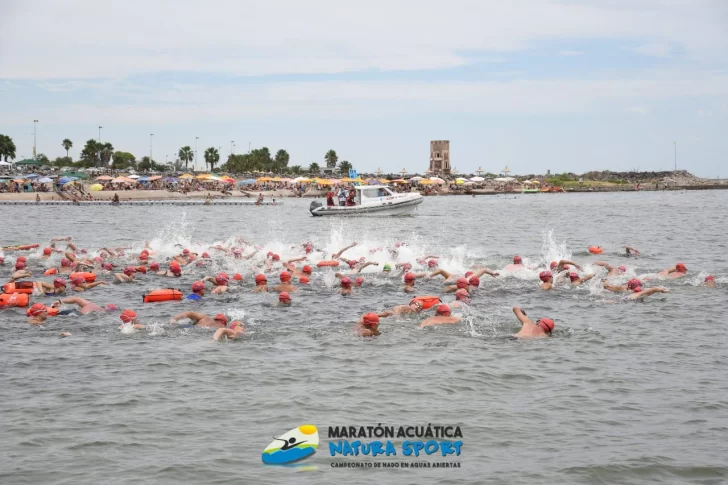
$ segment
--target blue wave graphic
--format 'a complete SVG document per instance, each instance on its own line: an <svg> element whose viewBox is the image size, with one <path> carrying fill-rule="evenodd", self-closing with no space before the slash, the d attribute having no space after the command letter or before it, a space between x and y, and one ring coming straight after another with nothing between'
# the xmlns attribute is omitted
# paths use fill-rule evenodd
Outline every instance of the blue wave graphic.
<svg viewBox="0 0 728 485"><path fill-rule="evenodd" d="M278 465L287 464L302 460L312 455L316 452L316 449L312 447L305 447L303 448L297 447L287 450L278 450L272 453L262 453L262 461L266 464Z"/></svg>

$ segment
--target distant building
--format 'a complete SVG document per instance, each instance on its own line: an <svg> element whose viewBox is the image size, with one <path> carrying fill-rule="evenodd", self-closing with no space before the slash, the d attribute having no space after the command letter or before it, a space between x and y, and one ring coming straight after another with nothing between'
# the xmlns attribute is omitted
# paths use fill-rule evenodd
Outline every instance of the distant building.
<svg viewBox="0 0 728 485"><path fill-rule="evenodd" d="M434 141L431 141L430 150L430 161L429 170L434 175L449 175L451 171L449 148L449 140L438 140Z"/></svg>

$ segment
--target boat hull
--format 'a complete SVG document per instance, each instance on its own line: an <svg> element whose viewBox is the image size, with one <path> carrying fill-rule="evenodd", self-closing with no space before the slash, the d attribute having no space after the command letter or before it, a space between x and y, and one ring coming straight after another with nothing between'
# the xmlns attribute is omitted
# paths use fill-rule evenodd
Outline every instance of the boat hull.
<svg viewBox="0 0 728 485"><path fill-rule="evenodd" d="M310 209L311 214L316 217L323 216L392 216L409 214L415 211L418 205L422 203L423 197L399 202L385 202L380 205L352 206L348 207L344 206L336 206L328 207L323 205L318 202L312 202Z"/></svg>

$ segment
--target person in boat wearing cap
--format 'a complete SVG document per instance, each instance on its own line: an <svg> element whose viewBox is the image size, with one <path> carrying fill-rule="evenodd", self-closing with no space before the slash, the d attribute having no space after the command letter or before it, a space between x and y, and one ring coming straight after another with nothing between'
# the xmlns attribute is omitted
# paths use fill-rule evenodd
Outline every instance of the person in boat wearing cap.
<svg viewBox="0 0 728 485"><path fill-rule="evenodd" d="M41 325L48 319L49 315L48 309L45 305L40 303L36 303L31 306L26 310L26 315L29 317L27 322L31 325Z"/></svg>
<svg viewBox="0 0 728 485"><path fill-rule="evenodd" d="M592 263L597 266L604 267L608 272L608 277L614 277L619 276L623 274L627 271L627 266L621 265L616 267L602 261L599 261Z"/></svg>
<svg viewBox="0 0 728 485"><path fill-rule="evenodd" d="M114 283L130 283L134 281L134 275L136 271L134 267L130 266L124 267L123 273L114 273Z"/></svg>
<svg viewBox="0 0 728 485"><path fill-rule="evenodd" d="M210 317L202 313L189 311L187 312L183 312L176 315L170 319L170 325L182 319L188 319L192 321L195 326L207 328L219 328L227 326L228 321L227 317L222 313L218 314L213 317Z"/></svg>
<svg viewBox="0 0 728 485"><path fill-rule="evenodd" d="M73 296L75 297L67 297L56 301L53 305L54 309L60 307L60 304L71 304L79 306L79 314L84 315L93 312L112 312L118 309L116 305L110 304L107 305L103 308L85 299ZM59 315L64 315L72 312L67 310L59 312Z"/></svg>
<svg viewBox="0 0 728 485"><path fill-rule="evenodd" d="M146 326L142 324L138 323L137 315L135 311L128 309L124 309L120 315L121 322L123 323L117 328L122 329L126 326L130 326L136 330L140 330L146 328Z"/></svg>
<svg viewBox="0 0 728 485"><path fill-rule="evenodd" d="M513 307L513 312L521 323L522 327L518 333L513 335L513 337L524 339L544 338L550 336L555 328L555 324L553 320L549 318L540 318L535 323L527 317L527 315L525 311L518 307Z"/></svg>
<svg viewBox="0 0 728 485"><path fill-rule="evenodd" d="M180 264L176 261L171 261L169 264L169 271L163 271L156 273L159 276L173 277L177 278L182 276L182 272Z"/></svg>
<svg viewBox="0 0 728 485"><path fill-rule="evenodd" d="M203 281L195 281L191 287L192 293L185 298L189 300L200 300L204 297L205 293L205 285Z"/></svg>
<svg viewBox="0 0 728 485"><path fill-rule="evenodd" d="M212 291L213 294L221 294L227 292L229 288L229 277L226 273L222 272L214 276L208 276L202 279L203 282L211 282L214 287Z"/></svg>
<svg viewBox="0 0 728 485"><path fill-rule="evenodd" d="M267 279L264 274L257 274L255 277L255 286L251 292L257 293L262 292L268 292Z"/></svg>
<svg viewBox="0 0 728 485"><path fill-rule="evenodd" d="M287 307L291 306L292 301L291 296L288 292L284 291L283 291L279 293L279 297L278 306Z"/></svg>
<svg viewBox="0 0 728 485"><path fill-rule="evenodd" d="M706 275L704 282L700 285L706 287L715 288L716 286L715 277L712 275Z"/></svg>
<svg viewBox="0 0 728 485"><path fill-rule="evenodd" d="M371 337L380 335L379 328L379 322L381 318L388 315L382 314L378 314L373 312L369 312L360 317L354 330L356 335L366 337Z"/></svg>
<svg viewBox="0 0 728 485"><path fill-rule="evenodd" d="M91 283L87 283L84 277L80 276L75 276L71 279L72 287L73 291L80 292L86 291L98 286L103 285L108 286L108 283L103 281L99 281Z"/></svg>
<svg viewBox="0 0 728 485"><path fill-rule="evenodd" d="M675 279L683 277L687 275L687 269L684 263L677 263L674 267L668 268L663 270L658 273L658 276L665 278L671 279Z"/></svg>
<svg viewBox="0 0 728 485"><path fill-rule="evenodd" d="M245 335L245 327L243 323L239 321L234 321L230 323L230 328L221 328L217 329L213 337L213 340L218 341L224 338L230 340L234 340Z"/></svg>
<svg viewBox="0 0 728 485"><path fill-rule="evenodd" d="M291 274L287 270L280 273L279 277L281 284L274 286L273 289L276 292L294 292L298 291L298 288L290 283L292 278Z"/></svg>
<svg viewBox="0 0 728 485"><path fill-rule="evenodd" d="M580 277L578 273L574 272L570 272L569 275L568 275L572 286L578 286L592 279L595 275L593 274L587 275L583 277Z"/></svg>
<svg viewBox="0 0 728 485"><path fill-rule="evenodd" d="M419 326L421 328L434 325L447 324L452 324L459 323L463 317L459 316L453 316L451 310L450 306L446 304L441 304L437 306L437 307L435 316L430 317L421 322Z"/></svg>

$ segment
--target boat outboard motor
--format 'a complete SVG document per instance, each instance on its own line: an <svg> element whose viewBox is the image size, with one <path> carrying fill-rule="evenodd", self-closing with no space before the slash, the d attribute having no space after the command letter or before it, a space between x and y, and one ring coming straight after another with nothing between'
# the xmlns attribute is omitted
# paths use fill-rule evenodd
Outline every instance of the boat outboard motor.
<svg viewBox="0 0 728 485"><path fill-rule="evenodd" d="M314 210L319 208L323 206L323 204L317 201L312 201L310 205L310 211L313 215L317 215L314 212Z"/></svg>

